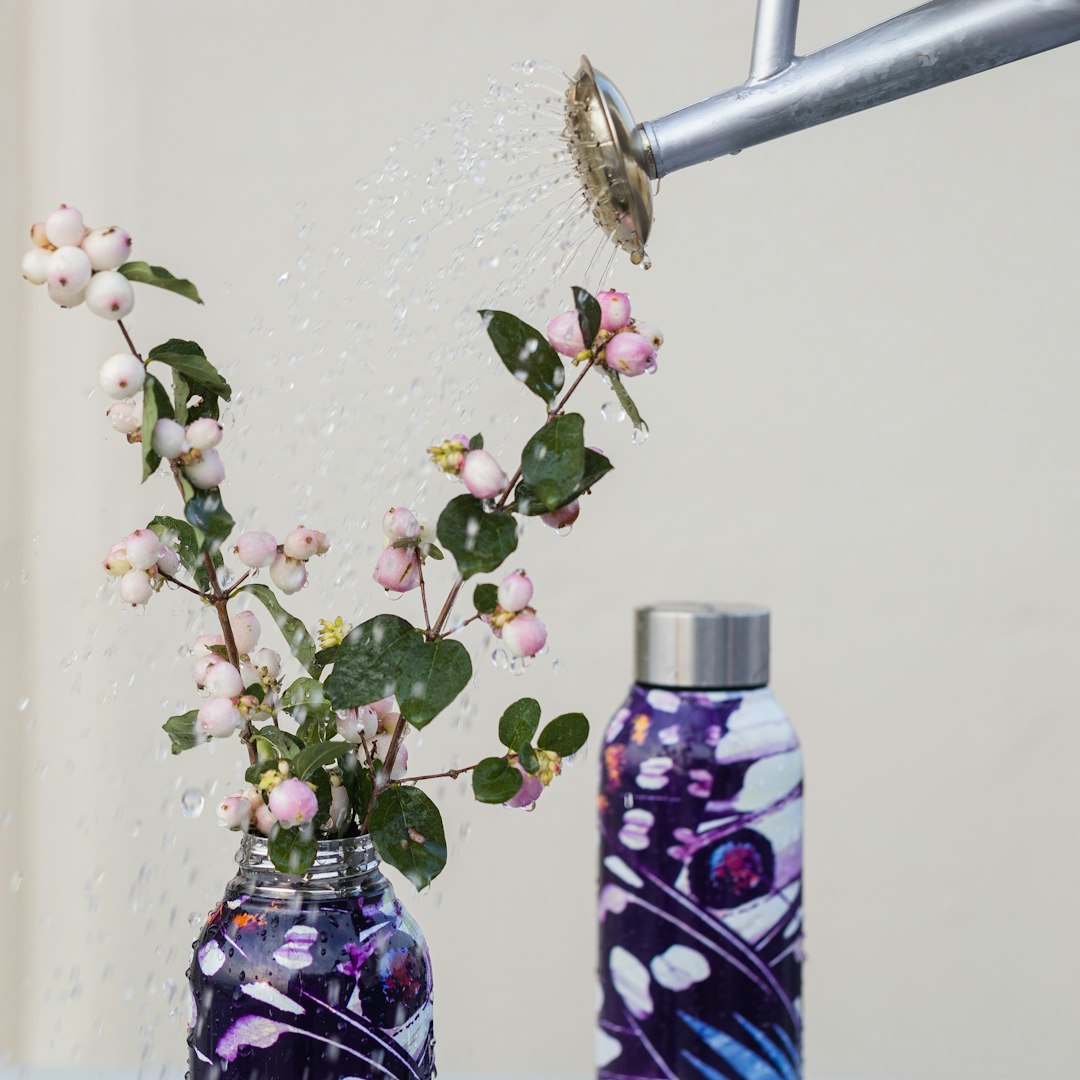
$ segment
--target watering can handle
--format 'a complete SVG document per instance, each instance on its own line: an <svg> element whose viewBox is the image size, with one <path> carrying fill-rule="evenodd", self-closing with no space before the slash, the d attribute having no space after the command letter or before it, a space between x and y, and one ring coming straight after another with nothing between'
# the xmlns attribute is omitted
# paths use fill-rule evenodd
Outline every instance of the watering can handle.
<svg viewBox="0 0 1080 1080"><path fill-rule="evenodd" d="M795 39L799 7L799 0L758 0L749 81L754 82L769 78L789 67L794 58Z"/></svg>

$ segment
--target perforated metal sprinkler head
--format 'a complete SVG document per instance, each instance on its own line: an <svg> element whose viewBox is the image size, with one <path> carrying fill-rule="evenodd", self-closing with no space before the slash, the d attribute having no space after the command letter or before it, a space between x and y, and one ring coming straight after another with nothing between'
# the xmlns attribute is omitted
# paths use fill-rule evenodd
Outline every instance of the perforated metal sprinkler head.
<svg viewBox="0 0 1080 1080"><path fill-rule="evenodd" d="M684 168L982 71L1080 40L1080 0L935 0L807 56L794 55L799 0L758 0L749 78L736 87L652 121L636 124L620 92L585 56L566 94L566 129L576 168L595 220L635 264L649 265L644 249L653 224L651 181Z"/></svg>
<svg viewBox="0 0 1080 1080"><path fill-rule="evenodd" d="M581 65L566 93L566 130L578 175L595 220L617 245L627 251L632 263L650 266L644 247L652 225L652 203L651 182L644 146L625 100L611 81L601 72L595 70L586 56L582 56Z"/></svg>

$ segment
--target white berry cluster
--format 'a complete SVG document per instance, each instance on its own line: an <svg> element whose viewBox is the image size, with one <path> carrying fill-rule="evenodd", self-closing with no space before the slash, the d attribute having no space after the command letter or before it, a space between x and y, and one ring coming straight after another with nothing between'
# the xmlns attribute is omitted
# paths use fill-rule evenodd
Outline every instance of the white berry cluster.
<svg viewBox="0 0 1080 1080"><path fill-rule="evenodd" d="M223 432L222 425L211 417L201 417L184 426L170 418L159 419L155 424L151 437L153 449L161 458L177 462L194 487L205 490L219 486L225 478L224 464L216 448L221 440Z"/></svg>
<svg viewBox="0 0 1080 1080"><path fill-rule="evenodd" d="M160 589L165 579L164 575L173 576L180 567L180 558L176 552L162 543L157 534L150 529L139 529L111 547L103 562L104 569L112 576L119 578L119 594L124 603L134 606L145 605L154 593Z"/></svg>
<svg viewBox="0 0 1080 1080"><path fill-rule="evenodd" d="M50 299L63 308L73 308L84 302L93 313L105 319L118 320L126 317L135 305L132 284L117 269L128 261L132 244L130 234L115 226L93 229L85 227L81 211L63 204L42 221L31 226L31 238L34 245L25 255L22 262L22 276L35 285L46 285Z"/></svg>
<svg viewBox="0 0 1080 1080"><path fill-rule="evenodd" d="M287 534L281 544L268 532L248 531L241 534L234 549L239 560L251 569L269 568L270 577L279 590L288 595L295 593L305 586L308 580L307 561L315 556L324 554L331 548L327 535L323 532L303 526L298 526Z"/></svg>
<svg viewBox="0 0 1080 1080"><path fill-rule="evenodd" d="M272 716L276 708L280 688L281 656L273 650L257 647L262 629L254 612L244 610L229 615L229 624L240 662L239 669L224 654L226 643L223 635L203 635L196 639L193 651L196 659L194 675L197 686L209 693L209 698L198 711L196 730L203 735L218 738L228 737L240 730L245 716L261 713ZM254 687L261 687L262 694L249 693Z"/></svg>

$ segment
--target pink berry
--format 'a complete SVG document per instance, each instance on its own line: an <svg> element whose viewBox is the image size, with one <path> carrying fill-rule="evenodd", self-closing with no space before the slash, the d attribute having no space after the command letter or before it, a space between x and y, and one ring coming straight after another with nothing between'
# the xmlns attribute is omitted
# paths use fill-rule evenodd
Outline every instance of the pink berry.
<svg viewBox="0 0 1080 1080"><path fill-rule="evenodd" d="M399 744L395 760L393 766L390 771L390 780L400 780L407 774L409 752L407 747Z"/></svg>
<svg viewBox="0 0 1080 1080"><path fill-rule="evenodd" d="M121 274L115 271L100 271L93 275L85 289L85 298L88 308L96 315L111 320L124 319L134 307L134 293L131 283Z"/></svg>
<svg viewBox="0 0 1080 1080"><path fill-rule="evenodd" d="M372 709L380 719L380 722L392 715L396 718L399 714L395 697L389 696L378 700L374 702L369 703L367 707Z"/></svg>
<svg viewBox="0 0 1080 1080"><path fill-rule="evenodd" d="M502 640L513 657L531 657L539 653L546 643L547 633L543 623L534 615L524 611L506 624L502 631Z"/></svg>
<svg viewBox="0 0 1080 1080"><path fill-rule="evenodd" d="M141 389L145 380L145 367L137 357L130 353L119 353L108 358L101 367L99 378L101 387L109 396L118 399L129 398Z"/></svg>
<svg viewBox="0 0 1080 1080"><path fill-rule="evenodd" d="M132 247L131 236L125 231L114 226L93 230L84 237L81 243L82 248L88 256L92 267L95 271L114 270L127 261Z"/></svg>
<svg viewBox="0 0 1080 1080"><path fill-rule="evenodd" d="M498 588L497 597L498 605L507 612L518 612L528 606L533 594L533 583L523 570L516 570L504 578Z"/></svg>
<svg viewBox="0 0 1080 1080"><path fill-rule="evenodd" d="M460 476L465 486L471 494L480 499L489 499L497 497L505 490L508 482L507 477L493 456L484 449L475 449L466 454L460 472Z"/></svg>
<svg viewBox="0 0 1080 1080"><path fill-rule="evenodd" d="M336 724L338 733L348 742L356 744L361 743L361 737L368 740L374 737L378 728L379 718L373 709L369 706L365 706L358 709L340 710L336 715Z"/></svg>
<svg viewBox="0 0 1080 1080"><path fill-rule="evenodd" d="M205 688L206 680L211 669L215 666L221 664L229 664L226 659L214 653L209 653L198 658L195 663L193 673L195 683L200 689Z"/></svg>
<svg viewBox="0 0 1080 1080"><path fill-rule="evenodd" d="M139 529L129 535L124 542L127 559L136 570L149 570L156 563L162 546L159 537L151 529Z"/></svg>
<svg viewBox="0 0 1080 1080"><path fill-rule="evenodd" d="M235 794L226 797L218 806L216 811L219 822L229 829L247 831L251 824L252 812L252 803L243 795Z"/></svg>
<svg viewBox="0 0 1080 1080"><path fill-rule="evenodd" d="M85 228L81 212L75 208L63 204L58 208L49 214L44 223L44 230L49 242L59 248L66 246L79 246L84 236Z"/></svg>
<svg viewBox="0 0 1080 1080"><path fill-rule="evenodd" d="M65 309L72 309L82 304L85 299L85 290L75 291L66 290L50 283L47 286L47 294L52 302Z"/></svg>
<svg viewBox="0 0 1080 1080"><path fill-rule="evenodd" d="M240 672L237 668L227 661L222 661L209 667L205 675L204 686L212 697L233 699L242 695L245 688Z"/></svg>
<svg viewBox="0 0 1080 1080"><path fill-rule="evenodd" d="M288 557L301 560L306 560L318 554L319 539L315 531L301 526L294 529L287 534L283 542L283 552Z"/></svg>
<svg viewBox="0 0 1080 1080"><path fill-rule="evenodd" d="M420 578L419 562L415 550L390 546L384 549L377 562L372 578L386 590L398 593L406 593L419 586Z"/></svg>
<svg viewBox="0 0 1080 1080"><path fill-rule="evenodd" d="M664 343L664 338L660 329L652 325L635 320L633 328L635 332L643 337L651 343L655 349L659 349Z"/></svg>
<svg viewBox="0 0 1080 1080"><path fill-rule="evenodd" d="M226 697L213 697L202 705L198 712L196 726L206 735L217 738L225 738L238 731L242 723L242 715L232 700Z"/></svg>
<svg viewBox="0 0 1080 1080"><path fill-rule="evenodd" d="M133 568L126 554L125 544L121 542L112 546L103 561L103 565L106 572L113 576L120 577Z"/></svg>
<svg viewBox="0 0 1080 1080"><path fill-rule="evenodd" d="M171 576L175 576L180 567L180 559L178 554L167 546L161 545L156 563L159 572Z"/></svg>
<svg viewBox="0 0 1080 1080"><path fill-rule="evenodd" d="M184 427L171 418L163 418L156 421L152 434L152 448L160 457L170 460L178 458L189 448L187 444Z"/></svg>
<svg viewBox="0 0 1080 1080"><path fill-rule="evenodd" d="M318 807L318 802L315 793L307 783L296 778L291 778L283 781L271 791L268 801L270 810L281 825L286 828L306 823L313 819Z"/></svg>
<svg viewBox="0 0 1080 1080"><path fill-rule="evenodd" d="M557 529L571 525L577 520L580 512L580 501L576 499L571 502L553 511L540 515L541 521L547 526Z"/></svg>
<svg viewBox="0 0 1080 1080"><path fill-rule="evenodd" d="M272 680L276 680L280 674L282 658L278 652L268 648L259 648L250 652L250 663L260 675Z"/></svg>
<svg viewBox="0 0 1080 1080"><path fill-rule="evenodd" d="M235 549L237 556L242 563L251 568L264 568L270 566L277 556L277 541L270 533L252 531L243 533L238 539Z"/></svg>
<svg viewBox="0 0 1080 1080"><path fill-rule="evenodd" d="M256 827L261 834L265 836L269 836L277 824L277 820L264 800L260 796L254 804L254 819Z"/></svg>
<svg viewBox="0 0 1080 1080"><path fill-rule="evenodd" d="M224 637L220 634L206 634L197 637L193 645L193 655L198 658L209 656L216 656L219 655L210 651L209 646L225 646Z"/></svg>
<svg viewBox="0 0 1080 1080"><path fill-rule="evenodd" d="M49 256L46 268L46 282L58 289L71 293L83 292L90 280L92 272L89 259L79 247L67 246L59 248Z"/></svg>
<svg viewBox="0 0 1080 1080"><path fill-rule="evenodd" d="M609 290L598 293L596 298L601 310L601 328L612 333L621 330L629 324L631 316L629 296L624 293Z"/></svg>
<svg viewBox="0 0 1080 1080"><path fill-rule="evenodd" d="M530 775L520 764L515 762L515 766L522 775L522 784L517 793L503 805L512 808L523 808L533 805L544 791L544 786L539 777Z"/></svg>
<svg viewBox="0 0 1080 1080"><path fill-rule="evenodd" d="M22 260L22 276L32 284L39 286L46 283L48 265L51 257L50 253L38 247L34 247L27 251Z"/></svg>
<svg viewBox="0 0 1080 1080"><path fill-rule="evenodd" d="M121 434L129 435L139 430L142 419L142 402L128 401L121 400L115 403L105 413L111 426Z"/></svg>
<svg viewBox="0 0 1080 1080"><path fill-rule="evenodd" d="M420 524L414 512L406 508L390 508L383 517L382 525L385 534L389 540L394 541L404 539L417 539L420 534Z"/></svg>
<svg viewBox="0 0 1080 1080"><path fill-rule="evenodd" d="M231 613L229 620L233 633L238 652L243 655L247 655L257 646L261 632L261 627L255 612L248 610Z"/></svg>
<svg viewBox="0 0 1080 1080"><path fill-rule="evenodd" d="M604 359L608 366L623 375L631 377L654 370L656 366L656 352L651 342L639 334L631 332L623 332L617 334L607 342L604 351Z"/></svg>
<svg viewBox="0 0 1080 1080"><path fill-rule="evenodd" d="M575 357L585 350L585 346L577 313L576 311L565 311L554 317L547 325L546 334L549 343L558 352L566 356Z"/></svg>
<svg viewBox="0 0 1080 1080"><path fill-rule="evenodd" d="M222 460L215 448L199 452L192 452L193 460L187 461L183 466L185 475L193 486L202 490L216 488L222 483L225 477L225 468Z"/></svg>
<svg viewBox="0 0 1080 1080"><path fill-rule="evenodd" d="M218 421L210 417L202 417L189 424L186 430L186 438L191 447L200 451L205 451L216 447L221 441L223 429Z"/></svg>
<svg viewBox="0 0 1080 1080"><path fill-rule="evenodd" d="M308 577L306 565L301 561L290 558L282 553L278 553L270 567L270 577L274 584L286 595L294 594L306 585Z"/></svg>
<svg viewBox="0 0 1080 1080"><path fill-rule="evenodd" d="M149 575L145 570L137 569L131 569L120 578L119 589L121 600L126 603L135 606L147 604L153 593L153 588Z"/></svg>

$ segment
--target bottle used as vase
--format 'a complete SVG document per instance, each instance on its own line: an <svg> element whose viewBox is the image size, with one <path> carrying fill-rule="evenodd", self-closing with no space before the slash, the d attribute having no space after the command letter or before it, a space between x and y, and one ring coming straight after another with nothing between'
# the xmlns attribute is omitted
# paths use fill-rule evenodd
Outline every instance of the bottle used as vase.
<svg viewBox="0 0 1080 1080"><path fill-rule="evenodd" d="M237 853L239 869L196 941L190 971L189 1080L332 1080L371 1076L386 1080L430 1080L435 1075L431 967L425 939L383 875L369 836L319 842L315 864L302 876L283 874L272 865L264 838L248 834Z"/></svg>
<svg viewBox="0 0 1080 1080"><path fill-rule="evenodd" d="M801 1036L803 766L797 735L769 688L769 612L758 607L667 604L637 611L637 681L606 731L599 798L601 835L598 1077L734 1078L738 1080L800 1080Z"/></svg>

